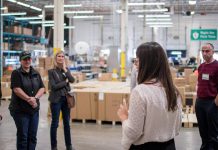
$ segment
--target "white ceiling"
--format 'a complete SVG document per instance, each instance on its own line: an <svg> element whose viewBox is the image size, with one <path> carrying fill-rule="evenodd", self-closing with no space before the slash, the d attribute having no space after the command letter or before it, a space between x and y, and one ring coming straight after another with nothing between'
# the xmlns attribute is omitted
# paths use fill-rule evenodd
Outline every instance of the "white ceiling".
<svg viewBox="0 0 218 150"><path fill-rule="evenodd" d="M174 14L183 14L188 11L195 11L195 14L218 14L218 0L197 0L197 1L196 5L189 5L188 0L130 0L128 1L133 3L136 2L165 2L166 5L164 7L172 8L170 9L173 10ZM65 4L82 4L83 8L67 8L67 10L76 10L80 9L85 10L94 10L96 15L97 14L111 14L116 10L120 8L120 0L65 0ZM3 0L3 5L9 7L9 11L17 11L19 10L26 11L30 14L28 15L38 14L39 12L31 10L32 9L25 9L24 7L18 6L16 4ZM17 0L21 2L22 2L42 8L45 6L43 5L53 4L53 0ZM129 7L129 9L130 14L132 9L143 9L143 6L134 6ZM151 8L159 8L156 6L146 6L147 9ZM47 12L52 14L52 9L48 10L47 11Z"/></svg>

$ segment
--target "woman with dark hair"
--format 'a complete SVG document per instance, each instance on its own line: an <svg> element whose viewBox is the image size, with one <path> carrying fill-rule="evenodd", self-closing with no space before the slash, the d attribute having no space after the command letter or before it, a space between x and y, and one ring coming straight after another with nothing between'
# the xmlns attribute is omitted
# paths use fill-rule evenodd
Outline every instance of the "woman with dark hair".
<svg viewBox="0 0 218 150"><path fill-rule="evenodd" d="M122 122L123 133L122 138L122 146L124 150L140 150L144 149L149 150L175 150L174 136L178 135L181 124L181 115L182 109L181 98L178 91L174 85L172 79L167 58L165 53L162 47L158 43L154 42L147 42L139 46L136 53L138 66L138 84L133 90L131 94L130 100L129 111L125 101L120 107L118 111L118 115Z"/></svg>

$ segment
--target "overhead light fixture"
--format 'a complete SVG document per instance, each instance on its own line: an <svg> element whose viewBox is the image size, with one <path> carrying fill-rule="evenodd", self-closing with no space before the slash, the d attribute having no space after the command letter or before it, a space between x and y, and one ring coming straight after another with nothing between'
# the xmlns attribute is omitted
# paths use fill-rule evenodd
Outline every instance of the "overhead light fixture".
<svg viewBox="0 0 218 150"><path fill-rule="evenodd" d="M95 18L103 18L103 16L73 16L74 19L82 19Z"/></svg>
<svg viewBox="0 0 218 150"><path fill-rule="evenodd" d="M174 23L170 22L146 22L146 24L151 25L172 25Z"/></svg>
<svg viewBox="0 0 218 150"><path fill-rule="evenodd" d="M158 28L164 28L173 27L173 25L149 25L149 27Z"/></svg>
<svg viewBox="0 0 218 150"><path fill-rule="evenodd" d="M124 12L121 10L116 10L116 12L120 14Z"/></svg>
<svg viewBox="0 0 218 150"><path fill-rule="evenodd" d="M138 15L138 18L144 18L144 15Z"/></svg>
<svg viewBox="0 0 218 150"><path fill-rule="evenodd" d="M146 21L171 21L171 18L146 18Z"/></svg>
<svg viewBox="0 0 218 150"><path fill-rule="evenodd" d="M194 15L195 13L195 11L191 11L191 15Z"/></svg>
<svg viewBox="0 0 218 150"><path fill-rule="evenodd" d="M34 6L30 6L30 8L38 11L42 11L42 9Z"/></svg>
<svg viewBox="0 0 218 150"><path fill-rule="evenodd" d="M189 0L189 5L195 5L196 4L196 0Z"/></svg>
<svg viewBox="0 0 218 150"><path fill-rule="evenodd" d="M15 20L39 20L43 18L41 17L36 17L32 16L34 17L16 17Z"/></svg>
<svg viewBox="0 0 218 150"><path fill-rule="evenodd" d="M17 3L17 1L15 0L6 0L13 3Z"/></svg>
<svg viewBox="0 0 218 150"><path fill-rule="evenodd" d="M64 11L64 14L80 14L78 13L83 14L87 14L94 13L94 11L92 10L88 11Z"/></svg>
<svg viewBox="0 0 218 150"><path fill-rule="evenodd" d="M155 5L165 5L165 3L161 2L156 2L152 3L128 3L128 6L139 6L148 5L146 6Z"/></svg>
<svg viewBox="0 0 218 150"><path fill-rule="evenodd" d="M54 24L54 20L49 20L47 21L29 21L30 24Z"/></svg>
<svg viewBox="0 0 218 150"><path fill-rule="evenodd" d="M43 17L42 13L41 15L38 15L38 17L43 18Z"/></svg>
<svg viewBox="0 0 218 150"><path fill-rule="evenodd" d="M42 26L47 27L54 27L54 23L49 23L51 24L42 24ZM65 26L66 26L66 23L62 24Z"/></svg>
<svg viewBox="0 0 218 150"><path fill-rule="evenodd" d="M9 8L7 7L1 7L0 10L7 10Z"/></svg>
<svg viewBox="0 0 218 150"><path fill-rule="evenodd" d="M170 15L146 15L146 18L155 18L155 17L159 18L170 17Z"/></svg>
<svg viewBox="0 0 218 150"><path fill-rule="evenodd" d="M2 13L1 16L13 16L22 15L26 15L28 13L24 12L13 12L9 13Z"/></svg>
<svg viewBox="0 0 218 150"><path fill-rule="evenodd" d="M75 7L73 8L78 7L82 7L82 4L74 4L76 5L71 4L69 5L64 5L64 8L72 8ZM44 8L54 8L54 5L45 5Z"/></svg>
<svg viewBox="0 0 218 150"><path fill-rule="evenodd" d="M131 11L137 13L148 12L165 12L169 10L165 8L163 9L155 9L141 10L133 10Z"/></svg>
<svg viewBox="0 0 218 150"><path fill-rule="evenodd" d="M75 29L75 26L64 26L64 29Z"/></svg>
<svg viewBox="0 0 218 150"><path fill-rule="evenodd" d="M17 2L17 4L25 7L30 7L30 5L20 2Z"/></svg>

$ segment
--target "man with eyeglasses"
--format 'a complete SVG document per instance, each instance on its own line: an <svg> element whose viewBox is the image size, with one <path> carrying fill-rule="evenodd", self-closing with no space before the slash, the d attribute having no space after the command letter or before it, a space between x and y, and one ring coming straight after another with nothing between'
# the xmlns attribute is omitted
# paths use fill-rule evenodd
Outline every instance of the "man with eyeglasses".
<svg viewBox="0 0 218 150"><path fill-rule="evenodd" d="M214 50L214 45L210 43L206 43L206 44L202 46L202 50L201 51L204 61L199 67L198 70L199 74L198 78L197 91L197 98L195 107L198 123L200 135L202 140L202 144L200 150L218 150L218 61L213 58Z"/></svg>

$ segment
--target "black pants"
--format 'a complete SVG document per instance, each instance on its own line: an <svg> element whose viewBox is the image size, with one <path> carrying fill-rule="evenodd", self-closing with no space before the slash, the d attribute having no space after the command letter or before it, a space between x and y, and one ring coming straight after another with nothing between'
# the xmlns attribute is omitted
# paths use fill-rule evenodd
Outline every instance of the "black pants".
<svg viewBox="0 0 218 150"><path fill-rule="evenodd" d="M150 142L140 145L131 145L130 150L176 150L174 139L173 139L171 140L170 140L166 142Z"/></svg>
<svg viewBox="0 0 218 150"><path fill-rule="evenodd" d="M199 130L202 141L202 144L200 150L218 150L218 108L215 104L213 99L204 100L200 99L198 99L197 98L195 107L197 119L198 121Z"/></svg>

